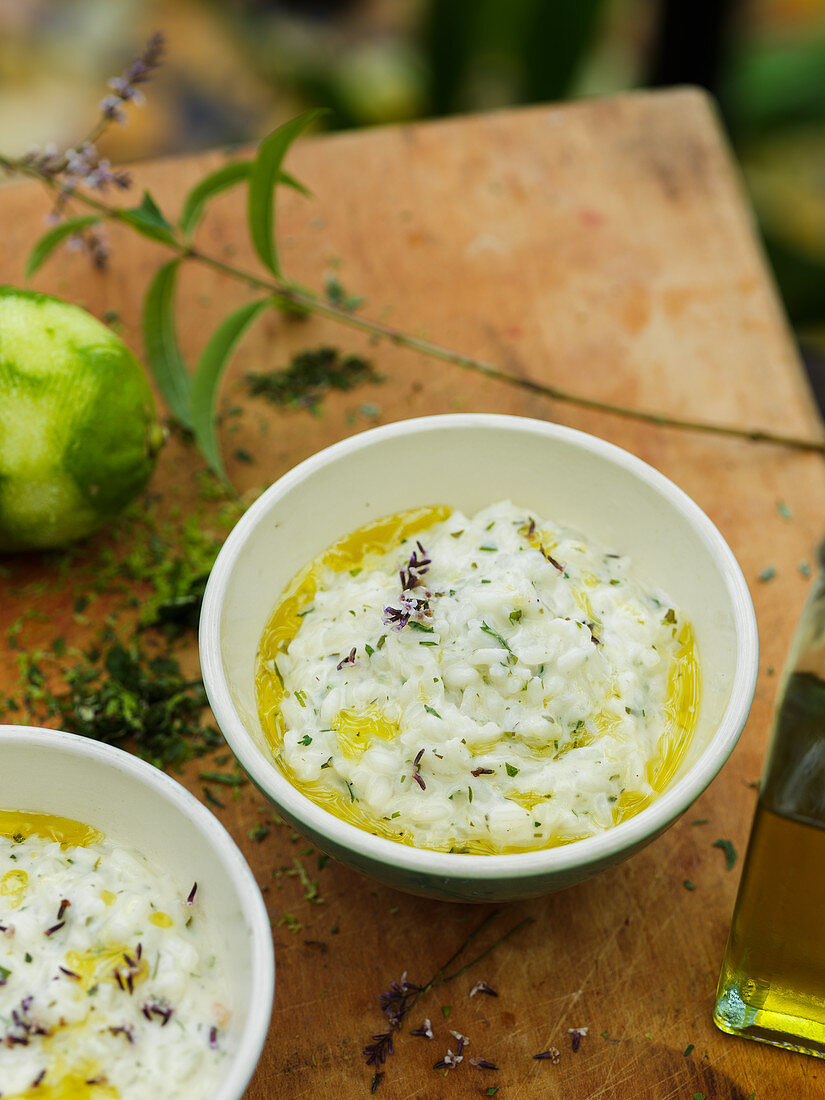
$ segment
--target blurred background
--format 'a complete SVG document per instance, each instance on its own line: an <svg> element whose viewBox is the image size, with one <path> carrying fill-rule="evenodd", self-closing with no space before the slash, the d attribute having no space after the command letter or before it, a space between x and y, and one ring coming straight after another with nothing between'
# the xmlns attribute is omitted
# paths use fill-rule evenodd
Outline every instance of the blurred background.
<svg viewBox="0 0 825 1100"><path fill-rule="evenodd" d="M170 61L152 83L145 108L129 112L129 125L108 133L102 150L115 162L259 139L270 129L306 106L330 106L329 128L355 127L680 83L702 84L716 96L750 192L771 262L821 403L825 392L825 0L115 0L0 0L0 150L17 154L36 144L71 145L95 117L107 80L127 66L152 30L165 30Z"/></svg>

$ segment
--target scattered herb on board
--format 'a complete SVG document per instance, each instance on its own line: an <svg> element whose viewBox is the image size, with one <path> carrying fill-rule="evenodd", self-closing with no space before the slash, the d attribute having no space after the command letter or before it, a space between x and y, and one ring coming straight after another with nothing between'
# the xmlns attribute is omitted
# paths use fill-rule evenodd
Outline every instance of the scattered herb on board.
<svg viewBox="0 0 825 1100"><path fill-rule="evenodd" d="M766 566L758 573L757 579L761 582L767 582L773 579L776 575L776 568L773 566Z"/></svg>
<svg viewBox="0 0 825 1100"><path fill-rule="evenodd" d="M212 771L204 771L198 773L198 777L202 780L227 786L234 787L238 787L244 785L248 782L245 777L237 774Z"/></svg>
<svg viewBox="0 0 825 1100"><path fill-rule="evenodd" d="M413 1007L433 989L448 983L465 973L531 922L533 918L525 918L506 932L480 953L454 971L449 970L466 951L470 944L480 936L501 914L494 912L484 918L426 984L421 985L408 981L406 972L399 982L391 982L389 990L380 994L378 999L383 1013L389 1025L386 1031L373 1035L370 1043L364 1046L363 1052L367 1065L375 1068L370 1087L371 1092L375 1092L384 1076L384 1071L380 1070L394 1050L394 1042L399 1029ZM442 1006L442 1014L446 1019L451 1010L451 1006Z"/></svg>
<svg viewBox="0 0 825 1100"><path fill-rule="evenodd" d="M210 789L206 787L202 787L202 791L206 802L209 804L221 809L225 809L225 804L218 799Z"/></svg>
<svg viewBox="0 0 825 1100"><path fill-rule="evenodd" d="M304 889L304 896L306 900L314 904L323 904L323 899L318 892L318 881L310 878L299 858L295 857L293 859L294 871Z"/></svg>
<svg viewBox="0 0 825 1100"><path fill-rule="evenodd" d="M683 882L683 887L689 891L693 891L696 889L696 885L689 879L685 879Z"/></svg>
<svg viewBox="0 0 825 1100"><path fill-rule="evenodd" d="M111 635L102 648L93 650L65 672L68 691L51 699L52 712L67 731L112 744L127 743L141 756L160 767L179 765L221 743L220 735L214 729L202 728L200 719L207 702L201 679L185 679L176 657L169 651L152 653L136 638L127 646Z"/></svg>
<svg viewBox="0 0 825 1100"><path fill-rule="evenodd" d="M807 579L811 576L811 570L810 566L808 562L803 560L799 562L798 569L801 576Z"/></svg>
<svg viewBox="0 0 825 1100"><path fill-rule="evenodd" d="M731 870L736 863L737 859L737 852L732 842L728 839L720 839L714 841L712 846L722 849L725 855L726 861L726 866L727 870Z"/></svg>
<svg viewBox="0 0 825 1100"><path fill-rule="evenodd" d="M689 1057L695 1048L695 1044L691 1043L686 1048L683 1053L685 1057Z"/></svg>
<svg viewBox="0 0 825 1100"><path fill-rule="evenodd" d="M324 397L332 390L346 392L366 383L380 383L384 378L375 371L369 360L353 354L345 355L335 347L323 346L302 351L293 356L288 366L280 370L247 374L245 380L247 391L252 397L260 397L281 408L292 409L306 409L314 414L318 413Z"/></svg>
<svg viewBox="0 0 825 1100"><path fill-rule="evenodd" d="M793 514L787 503L782 500L778 501L776 506L778 514L784 519L789 521L793 519Z"/></svg>

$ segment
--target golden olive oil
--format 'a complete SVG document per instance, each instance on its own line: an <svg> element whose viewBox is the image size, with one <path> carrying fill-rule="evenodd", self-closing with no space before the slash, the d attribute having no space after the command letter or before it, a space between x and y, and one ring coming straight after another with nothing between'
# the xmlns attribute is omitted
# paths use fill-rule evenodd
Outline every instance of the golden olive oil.
<svg viewBox="0 0 825 1100"><path fill-rule="evenodd" d="M11 838L18 837L25 839L35 836L64 845L87 847L104 839L104 835L92 827L78 821L49 814L14 810L0 810L0 835Z"/></svg>
<svg viewBox="0 0 825 1100"><path fill-rule="evenodd" d="M825 682L811 671L790 674L785 685L776 720L717 992L714 1022L724 1031L825 1058Z"/></svg>
<svg viewBox="0 0 825 1100"><path fill-rule="evenodd" d="M759 801L719 985L714 1020L722 1030L825 1057L825 828L779 815Z"/></svg>
<svg viewBox="0 0 825 1100"><path fill-rule="evenodd" d="M411 833L392 822L367 815L358 802L317 782L299 779L280 754L285 730L280 705L285 691L277 664L278 655L286 650L300 628L303 615L310 611L319 580L324 570L342 571L362 568L406 539L448 518L452 510L445 506L430 506L402 512L378 519L339 540L302 569L285 589L263 633L258 654L255 678L259 716L275 760L288 779L299 791L346 822L389 839L415 847ZM663 719L665 728L654 757L648 762L646 776L654 794L625 791L614 806L614 825L639 813L669 784L683 760L695 728L700 694L700 672L692 627L683 621L678 627L678 650L670 672ZM333 723L343 752L349 757L360 756L375 737L391 741L398 728L375 706L360 714L343 710ZM537 846L498 846L480 837L463 843L459 850L447 844L438 850L458 850L472 855L535 851ZM549 554L556 544L531 526L523 531L529 542ZM539 847L557 847L578 838L567 835L545 837ZM573 594L585 613L592 618L589 596L581 587ZM534 801L513 791L512 800L523 806L539 804L540 796ZM589 743L591 733L583 729L577 743ZM585 584L596 584L596 578L585 578ZM536 749L537 758L548 754Z"/></svg>

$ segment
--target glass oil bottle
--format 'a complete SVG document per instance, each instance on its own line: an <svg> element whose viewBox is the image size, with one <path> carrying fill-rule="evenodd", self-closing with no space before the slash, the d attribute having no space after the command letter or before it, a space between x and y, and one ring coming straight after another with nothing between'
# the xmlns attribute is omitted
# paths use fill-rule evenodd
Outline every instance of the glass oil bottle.
<svg viewBox="0 0 825 1100"><path fill-rule="evenodd" d="M825 575L821 569L800 621L781 690L755 816L717 992L714 1021L723 1031L825 1058Z"/></svg>

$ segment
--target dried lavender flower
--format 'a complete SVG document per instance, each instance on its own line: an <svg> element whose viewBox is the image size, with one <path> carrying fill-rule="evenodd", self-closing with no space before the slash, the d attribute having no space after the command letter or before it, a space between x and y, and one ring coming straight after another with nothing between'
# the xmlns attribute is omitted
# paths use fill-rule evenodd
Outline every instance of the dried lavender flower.
<svg viewBox="0 0 825 1100"><path fill-rule="evenodd" d="M429 1040L433 1040L433 1033L430 1019L426 1017L422 1024L419 1028L411 1030L410 1034L414 1036L427 1038Z"/></svg>
<svg viewBox="0 0 825 1100"><path fill-rule="evenodd" d="M472 997L478 993L482 993L491 996L496 997L498 996L497 992L493 989L484 981L480 979L473 987L470 991L469 996Z"/></svg>
<svg viewBox="0 0 825 1100"><path fill-rule="evenodd" d="M582 1028L568 1028L568 1032L571 1036L572 1049L574 1053L578 1051L581 1043L581 1039L586 1036L588 1032L588 1027Z"/></svg>
<svg viewBox="0 0 825 1100"><path fill-rule="evenodd" d="M499 1067L494 1063L482 1058L469 1058L469 1064L479 1069L488 1070L497 1070Z"/></svg>
<svg viewBox="0 0 825 1100"><path fill-rule="evenodd" d="M347 666L354 666L356 663L356 647L353 647L347 657L344 658L337 664L336 669L340 671Z"/></svg>
<svg viewBox="0 0 825 1100"><path fill-rule="evenodd" d="M416 545L418 553L414 550L406 566L399 571L402 592L399 599L399 608L391 605L384 608L384 624L391 625L396 632L402 630L410 620L423 624L431 622L432 614L429 602L433 594L424 588L419 596L411 594L422 585L422 577L428 572L431 561L421 543L417 540Z"/></svg>
<svg viewBox="0 0 825 1100"><path fill-rule="evenodd" d="M551 1047L546 1050L533 1056L534 1060L550 1060L553 1065L558 1064L560 1057L560 1051L555 1047Z"/></svg>

